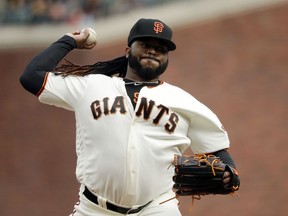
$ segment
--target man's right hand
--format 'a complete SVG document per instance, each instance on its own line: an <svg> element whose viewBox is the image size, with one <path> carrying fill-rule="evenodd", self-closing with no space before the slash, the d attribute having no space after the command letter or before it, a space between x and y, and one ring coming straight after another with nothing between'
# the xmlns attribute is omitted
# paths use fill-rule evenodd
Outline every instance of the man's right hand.
<svg viewBox="0 0 288 216"><path fill-rule="evenodd" d="M77 49L91 49L95 47L96 45L96 43L90 44L92 45L88 45L87 46L86 41L89 36L89 34L90 34L88 29L83 30L85 31L77 31L70 33L65 34L73 38L74 38L75 42L76 40L77 45Z"/></svg>

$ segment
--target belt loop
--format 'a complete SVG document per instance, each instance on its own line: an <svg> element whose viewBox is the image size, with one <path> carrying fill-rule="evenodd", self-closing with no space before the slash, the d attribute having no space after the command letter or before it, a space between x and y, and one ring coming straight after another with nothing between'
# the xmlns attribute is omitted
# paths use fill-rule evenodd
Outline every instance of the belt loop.
<svg viewBox="0 0 288 216"><path fill-rule="evenodd" d="M107 204L106 206L107 200L108 199L98 196L97 199L98 197L98 202L101 207L107 209Z"/></svg>

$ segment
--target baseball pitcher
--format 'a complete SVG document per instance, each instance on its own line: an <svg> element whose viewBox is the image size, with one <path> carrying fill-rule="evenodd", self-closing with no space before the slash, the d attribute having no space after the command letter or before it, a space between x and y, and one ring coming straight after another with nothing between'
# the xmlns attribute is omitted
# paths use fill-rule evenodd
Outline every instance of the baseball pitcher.
<svg viewBox="0 0 288 216"><path fill-rule="evenodd" d="M86 43L90 31L78 31L66 34L32 59L28 64L20 78L20 82L25 89L38 97L39 101L43 103L63 108L74 112L76 121L76 148L77 158L76 175L80 185L79 196L79 201L74 207L73 216L126 215L150 216L181 216L178 206L177 195L195 195L199 184L204 182L205 186L197 195L214 194L229 194L239 189L239 180L232 157L228 154L229 142L228 136L217 116L208 108L191 95L180 88L167 83L160 78L168 66L168 54L177 48L172 39L172 29L160 20L142 18L135 23L129 33L124 55L114 59L89 65L76 65L68 61L62 62L65 56L74 49L84 49L89 50L95 47L96 43ZM181 173L181 168L189 166L188 159L181 160L183 153L189 146L200 159L196 167L203 167L204 161L209 161L209 177L205 176L205 168L200 172L188 171ZM206 192L206 184L208 188L214 187L217 189ZM205 160L212 155L216 161ZM225 165L220 169L215 166L220 163ZM200 180L194 181L200 175ZM217 174L218 169L222 174Z"/></svg>

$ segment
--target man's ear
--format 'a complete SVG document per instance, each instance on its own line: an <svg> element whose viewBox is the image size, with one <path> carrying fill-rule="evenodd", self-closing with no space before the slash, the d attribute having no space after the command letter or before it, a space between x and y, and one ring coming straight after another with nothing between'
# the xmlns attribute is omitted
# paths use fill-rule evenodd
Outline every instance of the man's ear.
<svg viewBox="0 0 288 216"><path fill-rule="evenodd" d="M125 54L126 58L128 58L129 54L131 48L127 46L125 49Z"/></svg>

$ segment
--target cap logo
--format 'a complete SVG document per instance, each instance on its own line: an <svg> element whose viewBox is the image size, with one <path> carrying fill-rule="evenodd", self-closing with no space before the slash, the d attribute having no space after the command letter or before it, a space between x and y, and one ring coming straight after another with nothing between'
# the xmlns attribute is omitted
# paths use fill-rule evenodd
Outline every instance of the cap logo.
<svg viewBox="0 0 288 216"><path fill-rule="evenodd" d="M162 32L164 28L164 27L163 23L159 22L154 22L154 30L156 34L157 32L157 34Z"/></svg>

